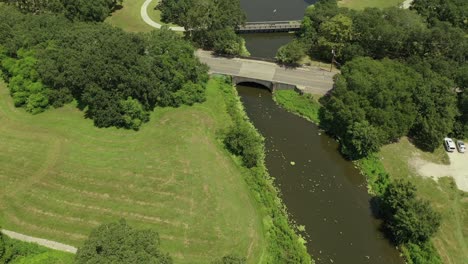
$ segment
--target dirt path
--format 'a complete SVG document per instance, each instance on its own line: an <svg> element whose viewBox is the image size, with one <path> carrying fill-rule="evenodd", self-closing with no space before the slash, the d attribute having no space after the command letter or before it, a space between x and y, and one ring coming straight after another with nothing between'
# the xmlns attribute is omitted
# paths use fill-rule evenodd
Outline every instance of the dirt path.
<svg viewBox="0 0 468 264"><path fill-rule="evenodd" d="M29 242L36 243L42 246L56 250L62 251L70 253L76 254L77 250L75 247L57 242L39 238L37 238L25 235L11 231L2 229L1 232L11 238L26 242Z"/></svg>
<svg viewBox="0 0 468 264"><path fill-rule="evenodd" d="M148 7L153 0L146 0L143 4L140 11L141 16L145 23L146 23L152 27L159 29L163 26L161 24L154 21L150 18L147 11L148 11ZM186 30L182 27L169 27L170 29L174 31L178 31L182 32Z"/></svg>
<svg viewBox="0 0 468 264"><path fill-rule="evenodd" d="M449 176L454 178L457 185L459 189L468 192L468 153L463 154L455 152L453 153L448 153L450 160L450 165L444 165L432 163L424 160L418 157L413 158L410 163L417 171L421 176L426 177L432 177L436 179L443 177Z"/></svg>

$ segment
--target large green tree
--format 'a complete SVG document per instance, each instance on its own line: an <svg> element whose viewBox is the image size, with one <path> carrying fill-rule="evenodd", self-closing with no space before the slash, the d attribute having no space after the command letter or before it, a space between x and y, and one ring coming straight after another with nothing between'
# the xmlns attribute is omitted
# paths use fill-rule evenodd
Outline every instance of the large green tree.
<svg viewBox="0 0 468 264"><path fill-rule="evenodd" d="M117 264L141 263L156 264L171 264L172 260L168 254L161 252L160 247L160 240L158 234L152 230L138 230L128 225L124 219L114 223L104 224L93 230L89 237L85 242L83 246L79 248L75 259L78 264L104 264L108 263Z"/></svg>

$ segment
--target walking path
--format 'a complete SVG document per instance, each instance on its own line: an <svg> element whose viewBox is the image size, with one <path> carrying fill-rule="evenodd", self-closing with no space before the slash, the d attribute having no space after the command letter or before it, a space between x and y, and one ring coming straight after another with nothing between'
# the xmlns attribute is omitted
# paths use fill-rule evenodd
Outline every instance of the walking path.
<svg viewBox="0 0 468 264"><path fill-rule="evenodd" d="M145 23L146 23L152 27L159 29L162 27L162 24L156 22L151 19L148 14L148 7L151 3L151 2L155 0L146 0L143 4L141 8L140 14ZM186 30L182 27L169 27L171 30L181 32L185 31Z"/></svg>
<svg viewBox="0 0 468 264"><path fill-rule="evenodd" d="M56 250L62 251L70 253L76 254L77 250L75 247L57 242L39 238L37 238L25 235L11 231L2 229L1 232L11 238L26 242L29 242L36 243L42 246Z"/></svg>

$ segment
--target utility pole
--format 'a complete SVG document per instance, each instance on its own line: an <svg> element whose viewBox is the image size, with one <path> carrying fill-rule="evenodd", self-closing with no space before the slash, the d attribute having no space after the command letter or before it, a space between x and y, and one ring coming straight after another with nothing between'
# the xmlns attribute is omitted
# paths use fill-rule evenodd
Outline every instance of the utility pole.
<svg viewBox="0 0 468 264"><path fill-rule="evenodd" d="M333 54L330 67L330 72L332 72L333 64L333 63L335 60L335 52L333 48L332 51L332 56Z"/></svg>

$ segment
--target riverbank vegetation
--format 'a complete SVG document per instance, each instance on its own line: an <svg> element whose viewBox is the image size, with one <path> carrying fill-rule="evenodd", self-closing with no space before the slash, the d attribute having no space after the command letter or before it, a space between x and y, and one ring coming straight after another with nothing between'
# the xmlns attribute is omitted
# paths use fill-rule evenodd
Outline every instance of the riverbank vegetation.
<svg viewBox="0 0 468 264"><path fill-rule="evenodd" d="M402 4L405 0L339 0L338 2L339 6L348 8L352 9L361 10L367 8L382 8L393 7L397 7Z"/></svg>
<svg viewBox="0 0 468 264"><path fill-rule="evenodd" d="M430 180L421 180L413 170L406 169L411 155L402 156L400 152L395 152L390 155L382 154L407 136L422 150L437 153L441 152L442 139L449 134L465 139L468 125L466 101L467 85L466 81L468 45L466 31L457 21L444 16L451 14L436 8L430 18L421 10L417 12L395 8L355 11L339 7L335 0L323 0L308 9L296 41L302 41L306 52L313 57L328 61L333 58L341 68L341 73L335 79L335 88L319 101L323 104L319 117L321 126L340 142L342 153L350 159L358 159L359 166L368 179L370 190L380 202L381 215L384 219L384 226L390 237L400 248L409 263L463 263L462 259L466 260L466 222L463 217L466 211L460 192L443 181L437 186ZM454 0L447 4L457 12L463 10L465 5ZM406 237L418 237L422 239L400 239L402 235ZM455 230L446 230L452 224L459 227ZM441 214L440 228L437 232L438 222ZM411 144L404 149L415 149ZM432 191L440 200L431 196ZM452 205L443 208L445 203ZM416 4L426 5L422 1Z"/></svg>
<svg viewBox="0 0 468 264"><path fill-rule="evenodd" d="M123 217L135 228L157 230L162 241L161 250L170 254L176 263L208 263L230 254L237 254L246 258L253 263L258 263L265 251L266 245L263 229L263 214L243 178L244 170L234 163L218 138L220 130L226 130L231 123L224 101L224 96L215 81L209 81L206 90L206 102L190 106L158 108L150 113L150 121L137 132L113 128L96 128L91 120L83 118L76 102L33 116L21 108L15 108L5 83L0 83L0 118L2 124L0 134L0 147L4 150L0 156L0 206L1 210L0 223L5 228L33 236L57 241L79 247L86 239L91 230L103 223L113 222Z"/></svg>
<svg viewBox="0 0 468 264"><path fill-rule="evenodd" d="M319 115L320 103L317 101L320 96L316 96L309 94L302 94L302 95L295 91L289 90L279 90L274 92L273 99L282 107L289 111L297 114L318 125L320 124L320 120Z"/></svg>
<svg viewBox="0 0 468 264"><path fill-rule="evenodd" d="M239 0L221 0L217 1L211 0L207 1L203 0L161 0L157 8L161 11L161 18L163 22L170 23L174 23L184 27L186 29L185 36L202 48L214 50L216 53L228 55L237 55L248 56L244 39L236 34L235 30L239 26L244 24L246 19L245 14L241 8Z"/></svg>
<svg viewBox="0 0 468 264"><path fill-rule="evenodd" d="M263 259L264 263L311 263L312 261L304 245L305 241L302 237L298 236L292 228L285 207L282 203L279 197L279 193L268 173L264 163L264 141L262 137L249 120L243 108L235 89L230 82L226 80L218 79L222 91L226 100L226 106L233 123L227 130L224 139L225 146L233 154L239 157L244 167L246 167L245 175L245 179L254 196L261 206L261 210L264 214L263 222L266 234L267 244L268 245L267 252Z"/></svg>
<svg viewBox="0 0 468 264"><path fill-rule="evenodd" d="M46 248L33 243L22 242L18 240L12 239L4 235L0 231L0 263L5 264L70 264L74 263L74 255L70 253L67 253Z"/></svg>
<svg viewBox="0 0 468 264"><path fill-rule="evenodd" d="M22 14L13 9L4 7L0 12L3 36L0 41L0 52L3 57L1 66L17 107L24 106L29 113L40 113L51 107L60 107L74 100L78 101L81 109L85 111L86 117L91 118L97 127L108 127L112 126L128 128L137 130L144 123L148 121L148 113L158 106L179 106L184 104L191 105L204 100L204 87L208 78L206 66L200 63L194 54L194 47L170 30L164 29L144 34L131 34L104 24L74 23L61 16L44 14L40 15ZM44 28L41 24L49 25Z"/></svg>

